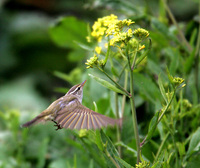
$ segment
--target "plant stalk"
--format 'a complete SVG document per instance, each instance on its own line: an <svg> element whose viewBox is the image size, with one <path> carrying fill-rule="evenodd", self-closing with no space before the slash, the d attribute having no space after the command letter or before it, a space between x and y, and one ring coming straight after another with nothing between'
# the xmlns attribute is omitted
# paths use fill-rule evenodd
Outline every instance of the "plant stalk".
<svg viewBox="0 0 200 168"><path fill-rule="evenodd" d="M118 97L118 93L115 92L114 95L115 93L115 109L117 117L117 119L120 119L119 112ZM120 142L121 140L121 135L120 126L117 126L117 142ZM118 146L118 152L121 159L121 146Z"/></svg>
<svg viewBox="0 0 200 168"><path fill-rule="evenodd" d="M104 71L104 70L97 66L98 69L102 72L114 83L115 83L118 88L125 92L128 97L131 97L131 94L121 86L113 79L111 78L113 77L109 77L111 76Z"/></svg>
<svg viewBox="0 0 200 168"><path fill-rule="evenodd" d="M173 92L173 94L170 100L165 109L162 113L158 119L157 123L159 123L164 115L171 104L176 92L176 87Z"/></svg>
<svg viewBox="0 0 200 168"><path fill-rule="evenodd" d="M171 19L173 23L177 28L181 39L182 39L183 43L185 43L186 46L189 52L190 51L191 53L192 49L192 48L186 39L184 35L177 22L174 16L171 11L166 2L166 0L162 0L166 9L166 10L169 15L169 16Z"/></svg>
<svg viewBox="0 0 200 168"><path fill-rule="evenodd" d="M198 32L198 36L197 41L195 55L195 82L197 93L197 97L198 95L197 99L198 103L200 102L199 89L198 85L199 87L199 64L200 50L200 23L199 25ZM199 16L200 14L200 2L199 4Z"/></svg>
<svg viewBox="0 0 200 168"><path fill-rule="evenodd" d="M122 106L121 110L122 114L122 118L123 118L125 109L126 97L127 96L123 95L122 102ZM125 70L125 74L124 85L124 89L127 90L128 76L128 72L129 71Z"/></svg>
<svg viewBox="0 0 200 168"><path fill-rule="evenodd" d="M170 133L168 132L163 139L161 143L157 152L154 160L157 161L160 154L163 150L165 143Z"/></svg>
<svg viewBox="0 0 200 168"><path fill-rule="evenodd" d="M136 141L137 155L137 163L139 163L141 159L140 158L140 150L141 152L140 146L140 142L138 129L137 118L135 105L134 96L134 92L133 77L133 72L132 67L130 61L129 51L127 50L129 50L129 46L127 44L126 55L128 59L129 70L130 76L130 93L132 96L130 98L131 107L132 115L133 123L134 133ZM134 58L135 61L137 59L135 58ZM136 55L134 56L136 57Z"/></svg>

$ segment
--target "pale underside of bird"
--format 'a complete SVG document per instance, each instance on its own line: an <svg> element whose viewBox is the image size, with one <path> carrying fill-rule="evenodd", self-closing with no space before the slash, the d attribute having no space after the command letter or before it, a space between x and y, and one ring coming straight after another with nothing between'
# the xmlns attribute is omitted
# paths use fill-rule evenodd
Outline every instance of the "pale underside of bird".
<svg viewBox="0 0 200 168"><path fill-rule="evenodd" d="M78 95L81 97L77 99L77 93L82 94L82 90L84 83L85 85L85 80L83 83L75 86L70 89L66 95L53 102L49 107L36 117L32 120L22 125L22 127L28 127L35 124L39 123L43 123L47 121L52 121L56 124L57 128L56 130L64 128L69 129L99 129L102 127L106 127L109 125L113 126L114 125L121 125L121 119L114 119L105 116L90 109L86 107L81 104L82 100L82 96ZM76 88L79 88L76 95ZM71 89L75 89L73 90L70 92Z"/></svg>

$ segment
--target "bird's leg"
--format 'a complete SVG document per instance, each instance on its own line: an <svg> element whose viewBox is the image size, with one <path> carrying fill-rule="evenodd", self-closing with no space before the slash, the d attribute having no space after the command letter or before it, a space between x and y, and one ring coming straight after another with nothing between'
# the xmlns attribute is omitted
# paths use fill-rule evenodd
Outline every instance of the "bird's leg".
<svg viewBox="0 0 200 168"><path fill-rule="evenodd" d="M53 126L57 126L56 131L60 129L62 129L62 128L55 120L51 120L56 124Z"/></svg>

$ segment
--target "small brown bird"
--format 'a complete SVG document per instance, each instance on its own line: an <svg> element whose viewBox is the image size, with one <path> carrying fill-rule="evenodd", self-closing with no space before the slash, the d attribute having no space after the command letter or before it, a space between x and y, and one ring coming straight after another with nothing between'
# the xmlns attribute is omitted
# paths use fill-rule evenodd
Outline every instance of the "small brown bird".
<svg viewBox="0 0 200 168"><path fill-rule="evenodd" d="M32 120L22 125L22 127L28 127L30 126L41 122L42 123L48 121L52 121L56 124L57 128L56 130L64 128L75 129L96 129L110 125L121 125L121 119L113 119L93 111L90 109L82 105L83 91L83 87L86 81L86 80L82 83L74 86L62 97L52 103L49 107L36 117Z"/></svg>

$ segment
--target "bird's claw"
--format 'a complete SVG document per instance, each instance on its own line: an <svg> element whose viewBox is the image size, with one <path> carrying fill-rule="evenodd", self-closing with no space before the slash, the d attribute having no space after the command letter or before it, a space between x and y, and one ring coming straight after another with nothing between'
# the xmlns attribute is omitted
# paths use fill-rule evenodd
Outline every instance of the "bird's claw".
<svg viewBox="0 0 200 168"><path fill-rule="evenodd" d="M56 121L52 120L55 124L54 126L57 126L56 130L55 128L56 131L60 129L62 129L62 128Z"/></svg>

